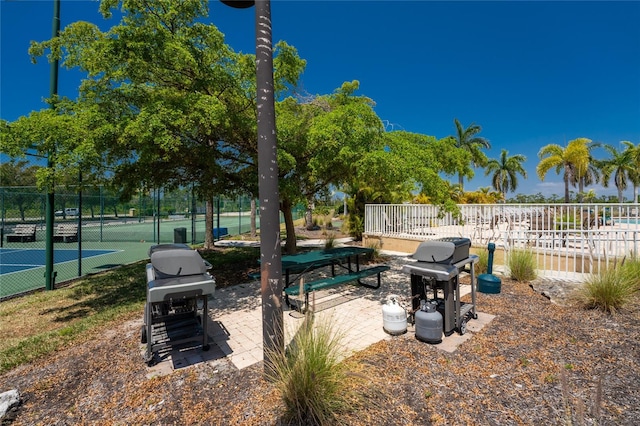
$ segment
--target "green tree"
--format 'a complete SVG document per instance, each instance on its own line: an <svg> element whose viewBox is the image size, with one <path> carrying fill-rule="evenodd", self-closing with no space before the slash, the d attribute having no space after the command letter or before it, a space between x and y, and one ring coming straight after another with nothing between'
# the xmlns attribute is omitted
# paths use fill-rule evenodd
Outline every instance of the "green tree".
<svg viewBox="0 0 640 426"><path fill-rule="evenodd" d="M526 161L526 156L519 154L509 156L507 150L502 149L501 154L499 159L492 159L488 160L485 170L485 175L492 175L491 178L493 188L502 194L503 200L506 200L507 192L516 190L518 185L517 176L519 173L523 178L527 178L527 173L522 164Z"/></svg>
<svg viewBox="0 0 640 426"><path fill-rule="evenodd" d="M350 220L355 231L359 230L363 223L365 203L397 203L409 201L415 198L415 192L419 193L419 199L428 201L432 204L438 205L449 211L457 212L456 202L451 199L451 185L440 174L453 174L464 164L469 162L470 153L456 147L452 138L436 139L430 136L402 131L394 131L382 134L384 143L375 150L368 152L354 164L354 173L347 176L349 179L345 186L344 191L349 194L350 204Z"/></svg>
<svg viewBox="0 0 640 426"><path fill-rule="evenodd" d="M102 33L96 25L77 21L65 28L57 38L32 45L30 51L34 58L43 55L48 50L67 67L76 67L88 74L80 88L80 96L68 115L84 118L87 135L85 139L100 156L92 163L82 157L83 168L91 168L107 176L124 197L153 188L173 189L193 185L194 192L208 203L207 211L212 212L211 201L216 194L234 195L241 192L257 194L257 166L255 56L236 53L224 43L224 36L215 26L201 22L208 13L208 2L201 0L174 1L104 0L99 5L104 17L111 17L111 9L121 6L122 18L119 24ZM279 95L292 88L305 65L294 49L282 42L276 47L274 88ZM212 245L211 220L207 220L206 245ZM63 139L57 139L57 148L66 143Z"/></svg>
<svg viewBox="0 0 640 426"><path fill-rule="evenodd" d="M344 183L345 177L353 172L354 165L368 152L379 148L382 123L373 110L372 102L369 98L353 95L360 83L355 82L345 83L333 95L319 96L304 102L290 97L277 104L277 121L279 144L278 158L280 175L280 183L281 209L284 215L287 232L286 251L292 254L296 249L295 230L293 226L292 207L300 202L304 202L307 207L307 216L311 215L316 199L328 194L331 186L339 187ZM311 217L307 217L307 227L312 224Z"/></svg>
<svg viewBox="0 0 640 426"><path fill-rule="evenodd" d="M570 202L569 186L576 183L579 175L577 171L587 170L589 161L589 151L584 141L584 137L570 141L565 148L557 144L550 144L541 148L538 155L541 160L536 169L537 174L542 182L549 170L554 169L557 174L563 173L564 187L564 199L566 204Z"/></svg>
<svg viewBox="0 0 640 426"><path fill-rule="evenodd" d="M620 142L625 146L625 155L627 155L629 160L631 164L631 168L628 172L628 176L633 185L633 202L636 203L638 202L638 188L640 185L640 144L636 145L629 141L624 141Z"/></svg>
<svg viewBox="0 0 640 426"><path fill-rule="evenodd" d="M627 189L629 176L634 174L637 171L635 165L630 155L632 151L628 150L624 151L620 151L611 145L607 144L603 147L610 155L610 157L602 161L602 182L605 187L608 187L612 175L614 179L614 184L618 192L618 202L622 203L624 199L623 195L623 191Z"/></svg>
<svg viewBox="0 0 640 426"><path fill-rule="evenodd" d="M572 173L573 180L571 184L578 187L577 202L583 203L584 191L585 186L591 185L598 182L600 178L600 165L598 161L593 158L592 151L594 148L602 146L601 144L592 142L590 139L584 138L579 138L575 140L585 145L588 153L586 163L581 161Z"/></svg>
<svg viewBox="0 0 640 426"><path fill-rule="evenodd" d="M332 187L343 187L354 182L351 178L360 172L365 176L369 167L362 165L368 162L378 165L379 153L383 151L383 124L373 109L373 101L367 97L354 95L360 84L356 81L345 83L331 95L318 96L301 100L290 97L277 104L277 120L279 144L278 159L279 163L281 207L285 220L287 235L285 250L290 253L295 251L295 230L293 226L292 207L301 201L307 205L307 216L311 214L316 199L326 196ZM352 205L349 211L351 220L355 218L360 212ZM351 204L358 198L357 194L352 193ZM307 226L313 222L307 217ZM368 187L358 185L359 190Z"/></svg>
<svg viewBox="0 0 640 426"><path fill-rule="evenodd" d="M13 160L0 164L0 187L3 192L3 203L2 207L5 211L13 209L17 209L21 221L26 221L26 210L39 200L40 194L32 192L36 184L36 173L39 167L31 165L25 160ZM5 212L0 212L2 216Z"/></svg>
<svg viewBox="0 0 640 426"><path fill-rule="evenodd" d="M472 123L465 129L457 119L453 119L456 129L456 134L452 137L454 138L456 147L468 151L471 155L471 165L474 167L484 167L487 162L487 157L482 151L483 148L487 149L491 148L490 142L483 137L477 136L481 131L481 126ZM458 170L459 187L464 191L464 177L473 177L473 170L467 165L463 168Z"/></svg>

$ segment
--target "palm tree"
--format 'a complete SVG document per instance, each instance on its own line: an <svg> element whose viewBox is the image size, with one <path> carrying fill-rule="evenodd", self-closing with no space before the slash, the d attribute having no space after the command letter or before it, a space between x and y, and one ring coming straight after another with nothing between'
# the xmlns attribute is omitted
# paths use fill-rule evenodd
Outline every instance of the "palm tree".
<svg viewBox="0 0 640 426"><path fill-rule="evenodd" d="M632 151L628 149L624 151L618 151L613 145L604 145L605 150L607 150L611 156L611 158L602 161L602 173L603 171L602 183L607 188L612 174L614 178L614 183L618 191L618 202L623 203L623 191L627 189L629 176L634 176L636 172L636 166L632 160L630 155Z"/></svg>
<svg viewBox="0 0 640 426"><path fill-rule="evenodd" d="M525 156L521 154L517 154L509 157L507 149L502 149L500 159L490 159L487 164L485 170L485 176L492 174L492 185L495 190L502 193L502 198L506 201L507 192L516 190L518 185L517 178L517 174L522 175L526 180L527 174L522 164L527 160Z"/></svg>
<svg viewBox="0 0 640 426"><path fill-rule="evenodd" d="M468 151L471 155L471 162L474 167L484 167L487 162L487 156L481 151L482 147L490 150L491 146L488 140L482 137L477 136L481 131L481 127L472 123L465 130L457 118L453 120L456 127L456 135L452 137L455 139L455 147ZM464 191L464 174L461 172L458 173L460 189Z"/></svg>
<svg viewBox="0 0 640 426"><path fill-rule="evenodd" d="M602 146L601 144L590 140L586 138L579 138L574 140L584 144L587 150L588 156L586 165L581 161L579 166L571 165L575 168L572 173L573 181L570 183L574 186L578 185L578 201L580 204L583 200L584 192L584 187L598 182L600 178L600 171L599 162L595 160L591 154L591 152L594 148Z"/></svg>
<svg viewBox="0 0 640 426"><path fill-rule="evenodd" d="M464 195L464 193L458 184L452 184L448 181L444 181L450 199L456 203L458 203L463 199Z"/></svg>
<svg viewBox="0 0 640 426"><path fill-rule="evenodd" d="M638 202L638 188L640 185L640 144L636 145L629 141L623 141L621 142L625 147L625 152L629 159L632 165L631 166L632 172L628 173L629 180L633 183L633 202L636 203Z"/></svg>
<svg viewBox="0 0 640 426"><path fill-rule="evenodd" d="M564 198L566 203L570 203L569 184L575 185L578 182L581 171L586 171L588 167L590 155L584 137L570 141L565 148L557 144L550 144L541 148L538 155L541 160L536 169L537 174L542 182L550 169L554 168L557 174L564 173L563 176L565 191Z"/></svg>

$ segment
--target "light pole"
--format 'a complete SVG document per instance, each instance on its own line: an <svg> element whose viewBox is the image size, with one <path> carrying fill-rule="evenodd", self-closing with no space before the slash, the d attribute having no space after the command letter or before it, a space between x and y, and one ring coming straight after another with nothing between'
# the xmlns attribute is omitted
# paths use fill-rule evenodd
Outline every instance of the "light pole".
<svg viewBox="0 0 640 426"><path fill-rule="evenodd" d="M54 198L55 198L53 177L49 176L48 186L46 199L45 220L45 286L46 290L54 290L55 273L53 271L53 236L54 214ZM54 97L57 96L58 88L58 60L54 59L51 63L50 74L50 95L52 99L51 107L55 109L55 101ZM52 38L59 36L60 24L60 0L54 0L54 13L52 27ZM52 152L49 151L47 157L47 167L50 172L53 167L52 156Z"/></svg>
<svg viewBox="0 0 640 426"><path fill-rule="evenodd" d="M271 356L284 350L284 342L282 296L283 287L282 278L281 248L279 214L277 147L275 120L272 37L270 0L247 1L241 0L221 0L224 4L237 8L247 8L255 5L256 47L256 74L257 94L256 101L257 113L259 204L260 211L261 285L264 361L265 359L265 371L269 370Z"/></svg>

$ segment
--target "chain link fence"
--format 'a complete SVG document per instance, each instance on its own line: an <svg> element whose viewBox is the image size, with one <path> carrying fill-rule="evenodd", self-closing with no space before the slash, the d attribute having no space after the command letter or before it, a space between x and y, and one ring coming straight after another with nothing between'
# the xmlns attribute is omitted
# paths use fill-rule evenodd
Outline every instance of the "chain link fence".
<svg viewBox="0 0 640 426"><path fill-rule="evenodd" d="M54 276L57 284L76 278L147 258L149 247L154 244L176 242L199 245L205 241L206 213L204 201L196 199L188 190L168 192L158 190L124 201L102 188L84 191L80 194L72 188L56 188L54 202ZM34 187L0 187L0 254L0 299L45 287L44 279L46 242L46 194ZM214 240L226 235L237 235L251 231L251 199L245 196L232 198L222 197L213 200L213 218Z"/></svg>

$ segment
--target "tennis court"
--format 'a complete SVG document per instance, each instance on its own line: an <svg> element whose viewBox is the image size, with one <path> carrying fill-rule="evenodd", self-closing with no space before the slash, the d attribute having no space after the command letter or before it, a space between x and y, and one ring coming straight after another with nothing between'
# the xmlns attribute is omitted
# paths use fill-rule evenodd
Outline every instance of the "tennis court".
<svg viewBox="0 0 640 426"><path fill-rule="evenodd" d="M182 231L181 235L186 243L201 243L205 238L205 220L193 221L189 218L182 217L174 219L158 221L125 218L106 220L83 220L81 236L82 257L78 256L79 243L70 243L58 242L54 244L54 280L56 284L75 279L81 276L102 272L126 264L147 259L149 247L153 244L175 242L177 230ZM0 299L45 287L45 224L38 224L35 242L5 242L4 248L0 248ZM232 235L247 231L250 227L249 216L221 216L213 226L223 228Z"/></svg>
<svg viewBox="0 0 640 426"><path fill-rule="evenodd" d="M46 249L27 248L23 249L15 248L2 248L0 251L0 275L3 275L43 267L45 266L46 256ZM56 265L68 262L77 261L79 257L78 250L68 249L56 249L54 252L54 263ZM86 259L116 252L118 250L82 250L81 254L83 259Z"/></svg>
<svg viewBox="0 0 640 426"><path fill-rule="evenodd" d="M82 243L82 256L78 256L78 244L68 244L63 248L56 245L53 252L54 260L53 271L55 283L60 283L77 278L83 275L97 273L125 264L144 259L147 255L149 243L112 243ZM45 287L45 263L46 251L44 247L27 243L18 248L16 243L11 246L0 249L0 299Z"/></svg>

